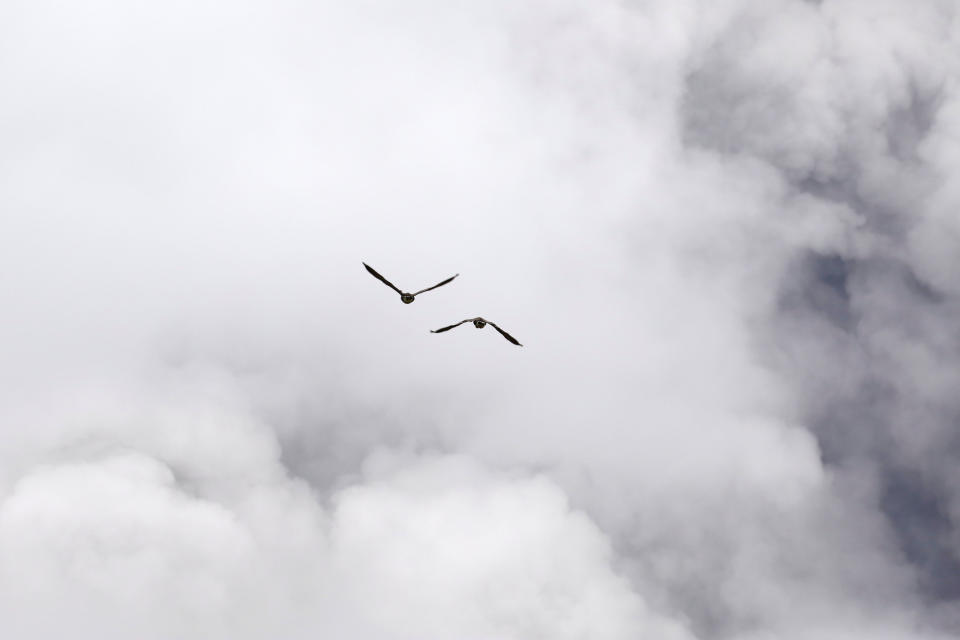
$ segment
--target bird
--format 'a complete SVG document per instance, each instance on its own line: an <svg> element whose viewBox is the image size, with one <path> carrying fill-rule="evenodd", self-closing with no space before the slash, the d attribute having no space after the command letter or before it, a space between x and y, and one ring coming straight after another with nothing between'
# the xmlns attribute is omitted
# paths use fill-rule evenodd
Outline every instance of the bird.
<svg viewBox="0 0 960 640"><path fill-rule="evenodd" d="M492 326L507 340L517 346L524 346L513 337L494 323L481 317L465 319L455 324L435 330L431 330L431 333L438 333L447 331L467 322L472 322L476 328L481 329L485 327L488 323Z"/></svg>
<svg viewBox="0 0 960 640"><path fill-rule="evenodd" d="M460 274L457 274L431 287L412 293L401 291L375 270L364 262L363 264L368 272L376 278L388 286L399 294L403 303L408 304L412 303L417 295L444 285L450 282Z"/></svg>

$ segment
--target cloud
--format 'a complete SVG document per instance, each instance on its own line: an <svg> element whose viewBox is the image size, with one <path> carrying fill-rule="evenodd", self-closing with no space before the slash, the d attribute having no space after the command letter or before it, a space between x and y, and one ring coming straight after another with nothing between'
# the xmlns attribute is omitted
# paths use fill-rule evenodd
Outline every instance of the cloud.
<svg viewBox="0 0 960 640"><path fill-rule="evenodd" d="M19 481L0 512L0 546L3 550L2 581L10 629L28 635L54 633L65 624L84 636L98 633L117 638L134 631L138 621L151 620L146 637L229 635L233 637L267 637L279 631L299 638L327 632L379 638L440 637L453 633L469 637L575 637L626 638L645 633L668 638L691 638L681 626L649 611L624 578L611 571L609 543L585 514L571 511L561 490L547 479L510 477L490 472L459 456L400 457L380 452L367 461L365 479L336 494L327 513L302 483L290 478L250 485L248 475L229 485L216 478L194 483L192 490L168 467L143 453L115 452L97 458L39 468ZM63 616L51 624L45 608L53 597L64 602Z"/></svg>
<svg viewBox="0 0 960 640"><path fill-rule="evenodd" d="M0 108L0 260L4 331L0 337L0 586L8 602L0 628L17 637L222 637L414 637L939 638L957 630L956 420L957 192L949 179L957 163L957 15L952 3L752 2L460 4L425 1L406 6L183 3L152 7L93 1L68 7L13 3L0 15L0 76L10 96ZM461 272L457 281L406 306L362 269L361 259L406 288ZM432 335L427 330L482 313L523 341L522 351L489 330Z"/></svg>
<svg viewBox="0 0 960 640"><path fill-rule="evenodd" d="M880 3L863 12L853 4L837 2L814 7L793 6L803 29L817 36L801 38L779 58L761 52L786 40L780 18L758 11L748 12L713 49L718 53L694 73L687 119L691 141L728 153L758 157L776 168L795 191L844 207L851 222L835 246L809 244L782 279L780 311L774 314L780 366L791 377L828 462L858 466L879 485L879 505L888 517L908 557L920 567L924 594L935 599L955 600L956 548L950 539L953 474L935 451L955 451L951 426L957 413L950 391L958 342L942 319L955 313L955 299L943 276L952 268L942 261L933 269L926 266L937 251L914 251L915 238L935 224L946 246L954 234L940 226L944 165L928 156L926 148L952 147L943 127L950 120L952 83L958 68L947 51L956 45L955 8L930 2L908 16L892 3ZM849 19L854 13L876 27L870 38L863 37L862 23Z"/></svg>

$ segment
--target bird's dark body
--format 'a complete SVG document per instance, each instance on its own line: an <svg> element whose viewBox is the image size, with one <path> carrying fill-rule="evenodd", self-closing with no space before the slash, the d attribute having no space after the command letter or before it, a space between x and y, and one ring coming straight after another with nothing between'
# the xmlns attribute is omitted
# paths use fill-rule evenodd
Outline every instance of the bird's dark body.
<svg viewBox="0 0 960 640"><path fill-rule="evenodd" d="M487 324L489 324L508 341L518 346L524 346L513 337L494 323L488 321L481 317L474 318L469 318L448 326L435 330L431 330L432 333L439 333L448 331L467 322L472 322L476 329L483 329Z"/></svg>
<svg viewBox="0 0 960 640"><path fill-rule="evenodd" d="M413 303L417 295L444 285L450 282L460 274L457 274L433 286L414 293L406 292L401 291L384 277L366 263L362 263L369 273L399 294L402 302L408 304Z"/></svg>

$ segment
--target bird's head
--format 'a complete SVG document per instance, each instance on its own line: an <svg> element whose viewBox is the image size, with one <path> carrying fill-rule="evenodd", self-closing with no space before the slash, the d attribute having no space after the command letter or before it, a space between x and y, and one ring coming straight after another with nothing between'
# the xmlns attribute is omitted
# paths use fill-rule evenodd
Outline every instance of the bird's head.
<svg viewBox="0 0 960 640"><path fill-rule="evenodd" d="M409 304L413 302L415 298L413 294L407 293L402 293L401 296L402 303Z"/></svg>
<svg viewBox="0 0 960 640"><path fill-rule="evenodd" d="M487 324L485 320L481 319L474 319L473 322L474 326L479 329L483 328Z"/></svg>

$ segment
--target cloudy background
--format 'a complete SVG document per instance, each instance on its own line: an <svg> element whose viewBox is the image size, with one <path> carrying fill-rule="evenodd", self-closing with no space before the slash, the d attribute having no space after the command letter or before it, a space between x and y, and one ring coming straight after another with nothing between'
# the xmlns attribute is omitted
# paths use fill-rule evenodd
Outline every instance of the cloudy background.
<svg viewBox="0 0 960 640"><path fill-rule="evenodd" d="M5 1L0 14L0 636L13 638L702 639L947 639L960 634L960 107L960 7L952 0L761 0L300 2ZM362 269L363 259L408 291L460 272L457 281L406 306ZM522 349L469 326L437 336L427 330L482 313L525 343Z"/></svg>

